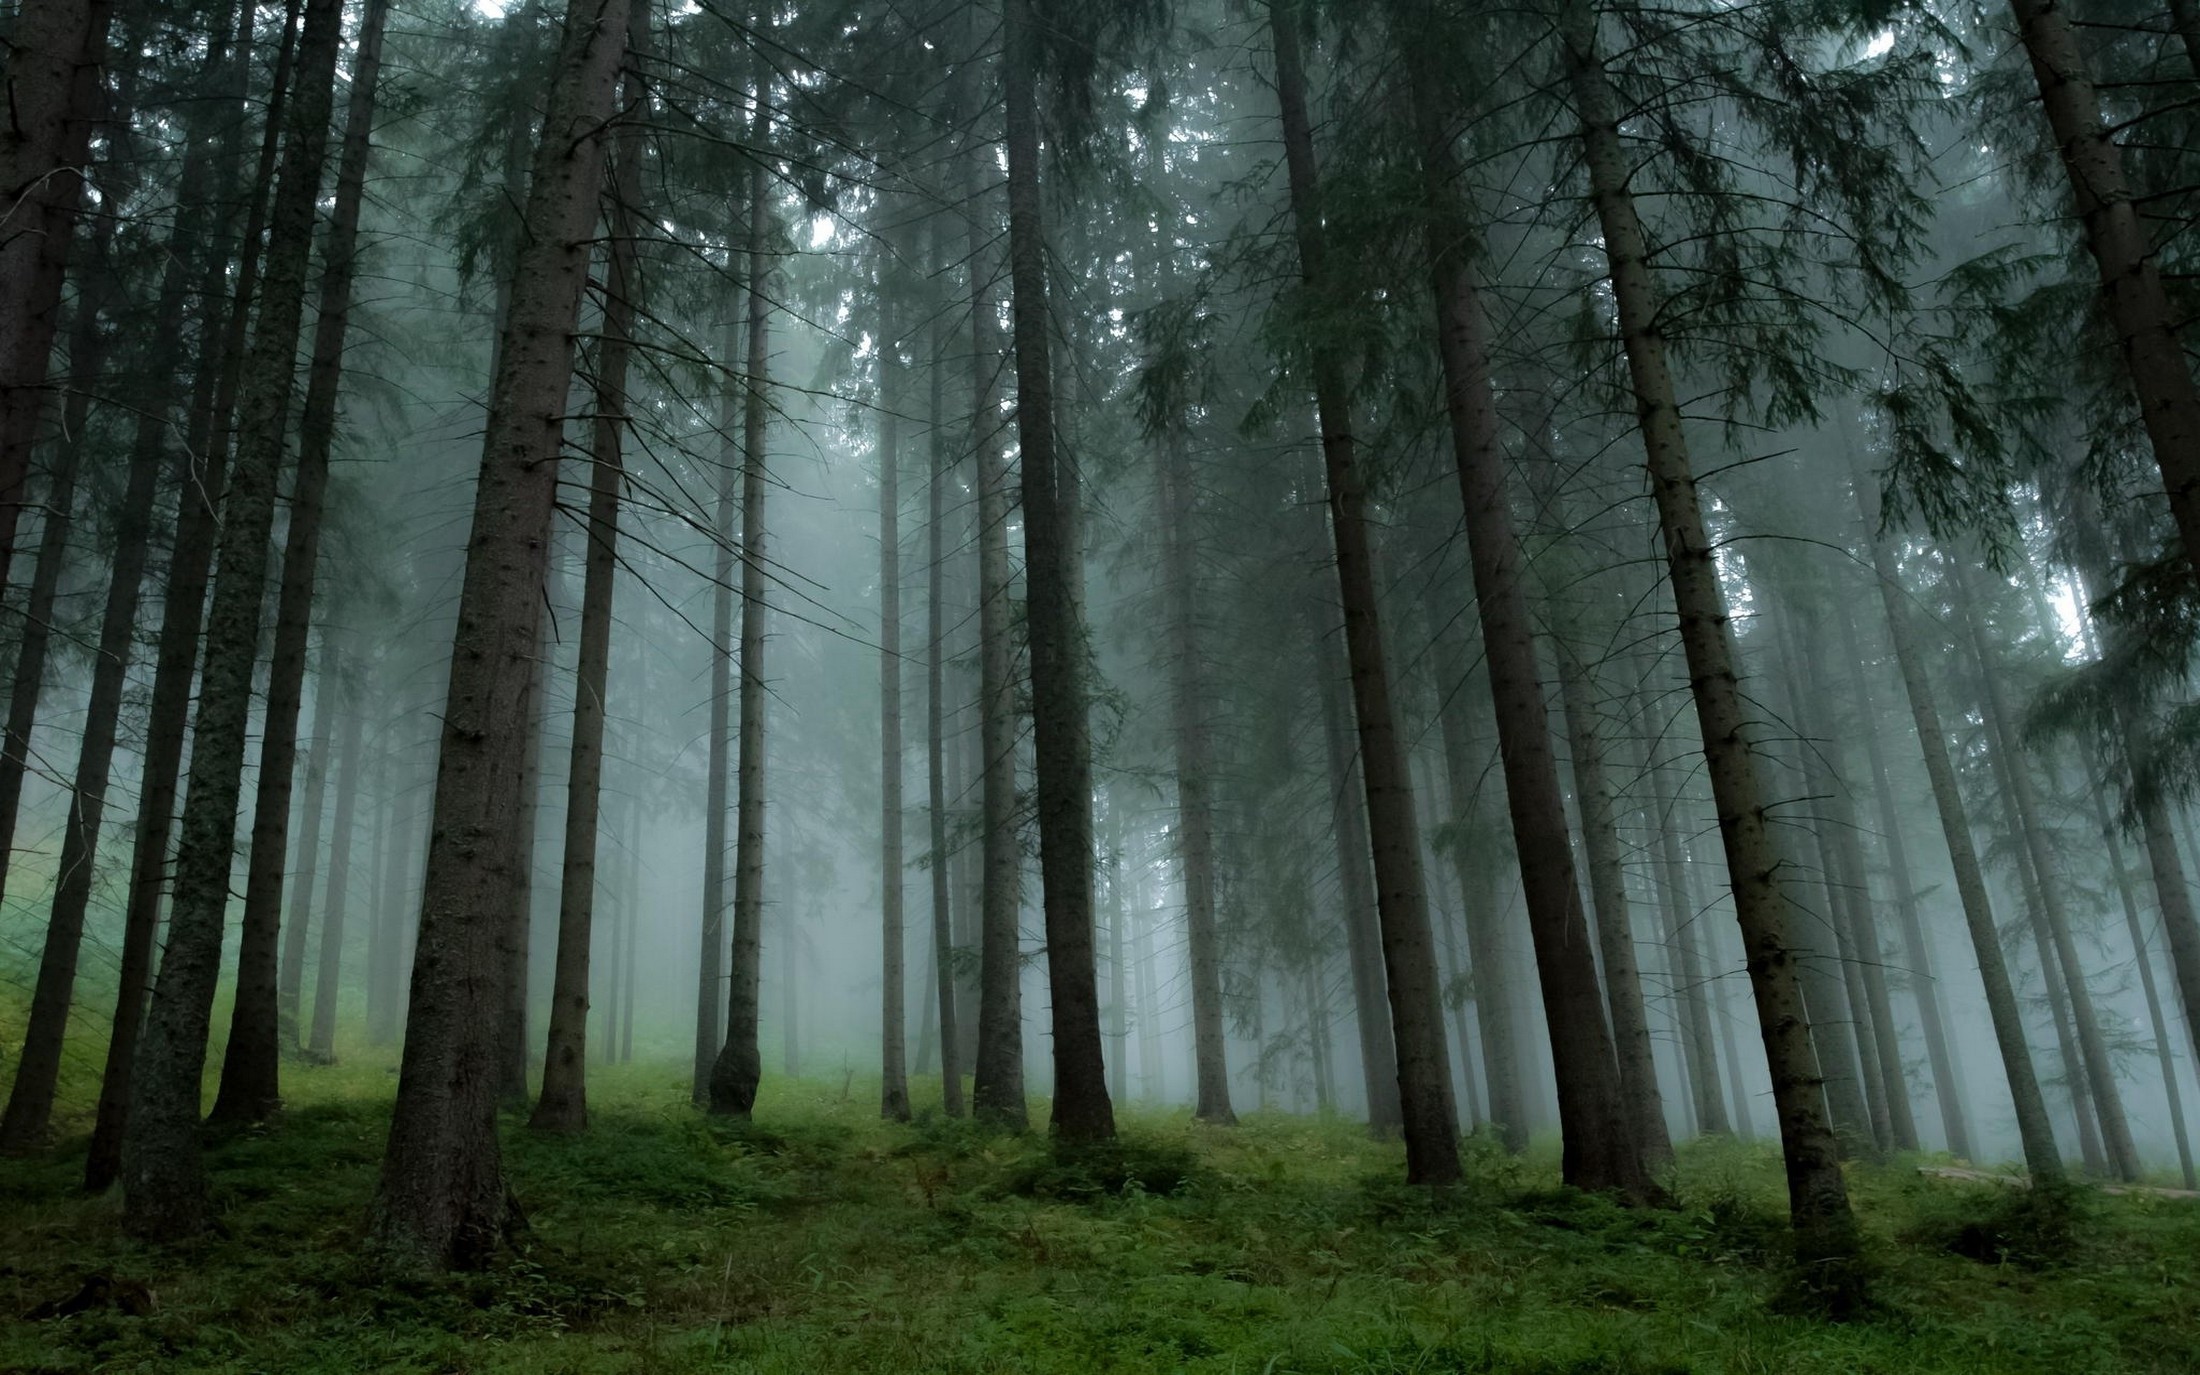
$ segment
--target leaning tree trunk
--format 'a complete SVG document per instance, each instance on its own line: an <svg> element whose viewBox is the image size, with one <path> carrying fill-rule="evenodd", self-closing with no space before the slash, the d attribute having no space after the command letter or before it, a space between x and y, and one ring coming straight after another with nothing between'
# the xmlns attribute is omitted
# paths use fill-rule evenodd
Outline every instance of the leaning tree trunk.
<svg viewBox="0 0 2200 1375"><path fill-rule="evenodd" d="M350 861L357 800L362 787L361 768L363 722L355 692L348 691L340 708L343 718L336 773L336 803L332 820L331 851L323 901L315 993L308 1053L323 1064L332 1061L348 897ZM340 672L337 655L330 654L324 671Z"/></svg>
<svg viewBox="0 0 2200 1375"><path fill-rule="evenodd" d="M2064 1170L2039 1083L1964 802L1954 769L1923 652L1910 622L1905 589L1887 541L1880 533L1867 479L1856 473L1853 479L1890 641L1905 690L1984 990L1990 1019L2010 1092L2022 1147L2031 1176L2041 1182L2061 1181ZM1852 453L1852 472L1859 465Z"/></svg>
<svg viewBox="0 0 2200 1375"><path fill-rule="evenodd" d="M1459 1179L1458 1130L1421 864L1421 849L1404 751L1396 728L1378 608L1365 488L1350 426L1350 406L1342 358L1324 347L1313 358L1316 404L1351 673L1394 1036L1409 1183L1444 1184ZM1272 0L1269 11L1292 210L1302 280L1311 291L1329 287L1318 183L1295 17L1284 0Z"/></svg>
<svg viewBox="0 0 2200 1375"><path fill-rule="evenodd" d="M2200 396L2179 335L2179 319L2164 284L2147 218L2127 183L2120 146L2114 140L2065 0L2011 0L2011 7L2041 95L2042 107L2066 173L2086 243L2096 266L2108 320L2117 335L2123 362L2188 561L2200 558Z"/></svg>
<svg viewBox="0 0 2200 1375"><path fill-rule="evenodd" d="M628 420L627 382L640 286L635 225L641 206L642 121L647 119L647 90L642 65L648 53L647 6L630 19L622 117L610 151L610 231L595 370L595 412L591 427L591 476L552 1000L540 1093L529 1123L535 1130L577 1132L588 1126L586 1087L589 997L600 828L605 719L618 554L619 512L624 477L621 433Z"/></svg>
<svg viewBox="0 0 2200 1375"><path fill-rule="evenodd" d="M93 126L101 115L101 73L112 6L110 0L25 0L8 31L4 89L9 118L0 127L0 571L9 565L48 392L48 374Z"/></svg>
<svg viewBox="0 0 2200 1375"><path fill-rule="evenodd" d="M222 518L220 564L206 626L206 653L177 858L171 920L132 1081L133 1101L124 1146L125 1225L136 1235L160 1241L203 1232L212 1220L198 1141L200 1091L229 897L249 712L265 602L267 557L312 244L313 218L325 157L343 15L338 0L310 0L305 11L298 52L299 78L287 112L281 170L271 204L265 277L250 354L243 368L237 447ZM272 957L266 991L272 1028Z"/></svg>
<svg viewBox="0 0 2200 1375"><path fill-rule="evenodd" d="M878 446L879 485L881 636L880 668L881 762L882 1118L906 1122L911 1115L906 1058L906 981L903 807L903 726L901 674L901 570L899 515L899 468L900 342L890 296L883 306L879 339L880 411ZM882 280L878 290L885 296L893 289Z"/></svg>
<svg viewBox="0 0 2200 1375"><path fill-rule="evenodd" d="M747 1118L752 1110L761 1079L759 1028L765 827L764 645L768 611L765 572L767 466L764 450L767 431L770 301L766 291L772 226L766 173L761 161L751 169L749 192L748 300L742 476L741 611L738 716L739 756L735 802L736 839L727 1036L712 1066L708 1095L710 1112ZM768 85L759 81L752 132L754 147L769 146Z"/></svg>
<svg viewBox="0 0 2200 1375"><path fill-rule="evenodd" d="M390 0L370 0L362 12L323 269L285 545L254 802L234 1008L213 1119L228 1122L256 1121L276 1110L280 1102L279 934L300 708L334 433L383 39ZM320 70L307 62L302 79L317 84ZM264 437L247 432L240 444L257 444ZM296 350L293 340L284 356L287 368Z"/></svg>
<svg viewBox="0 0 2200 1375"><path fill-rule="evenodd" d="M1025 543L1026 605L1047 970L1052 1015L1053 1105L1050 1126L1056 1136L1068 1142L1112 1138L1116 1131L1105 1078L1093 941L1093 858L1091 762L1083 621L1077 593L1075 510L1065 463L1057 457L1039 168L1038 41L1034 0L1005 0L1003 61L1013 347Z"/></svg>
<svg viewBox="0 0 2200 1375"><path fill-rule="evenodd" d="M1959 1159L1970 1159L1972 1152L1955 1049L1948 1035L1930 950L1923 927L1901 814L1891 783L1875 700L1867 677L1853 613L1845 600L1836 598L1836 614L1840 626L1842 650L1849 668L1851 697L1857 711L1871 775L1879 829L1886 854L1912 990L1934 1080L1935 1093L1948 1150Z"/></svg>
<svg viewBox="0 0 2200 1375"><path fill-rule="evenodd" d="M954 465L944 426L944 388L948 335L945 325L936 325L930 339L929 377L930 475L927 487L926 701L927 795L930 854L931 929L944 1111L952 1118L965 1115L954 964L953 911L948 841L945 735L945 546L943 525L946 487L953 478ZM940 256L935 235L933 261Z"/></svg>
<svg viewBox="0 0 2200 1375"><path fill-rule="evenodd" d="M2016 742L2012 715L2001 681L2001 668L1986 637L1974 579L1960 565L1954 570L1963 616L1977 665L1988 732L2003 766L2001 771L2034 878L2040 917L2067 990L2068 1006L2110 1168L2126 1182L2138 1180L2142 1169L2122 1104L2116 1076L2072 933L2032 773Z"/></svg>
<svg viewBox="0 0 2200 1375"><path fill-rule="evenodd" d="M1619 105L1597 48L1597 15L1588 0L1565 0L1560 22L1566 72L1576 106L1592 200L1597 213L1656 506L1703 745L1778 1109L1797 1255L1829 1306L1840 1310L1860 1300L1859 1240L1822 1094L1792 939L1795 906L1785 887L1783 858L1768 825L1761 768L1739 681L1729 615L1702 512L1660 324L1660 302L1651 267L1649 244L1629 186L1632 164L1621 139Z"/></svg>
<svg viewBox="0 0 2200 1375"><path fill-rule="evenodd" d="M491 1258L511 1219L496 1129L503 970L509 953L508 893L522 880L511 820L519 811L542 595L575 330L596 224L606 128L626 42L628 0L569 0L559 61L530 182L522 247L490 407L447 697L406 1037L395 1111L373 1211L372 1232L382 1245L436 1265L479 1265Z"/></svg>
<svg viewBox="0 0 2200 1375"><path fill-rule="evenodd" d="M135 640L143 574L148 553L162 457L159 432L150 417L166 415L174 387L156 381L132 445L118 519L101 630L48 923L22 1051L4 1115L0 1115L0 1154L27 1150L44 1141L60 1071L86 916L94 887L96 850L128 669ZM53 605L51 581L33 587L29 622L19 654L29 659L34 631L41 640ZM158 321L181 318L184 272L179 264L165 273ZM65 539L66 519L48 525L47 540ZM54 502L70 499L57 472ZM71 442L64 463L73 467L79 445ZM19 673L15 689L25 692L25 677ZM48 576L42 546L40 579Z"/></svg>
<svg viewBox="0 0 2200 1375"><path fill-rule="evenodd" d="M1418 129L1437 344L1511 823L1549 1032L1563 1140L1563 1176L1570 1185L1643 1199L1656 1193L1645 1164L1671 1155L1644 1013L1608 789L1604 780L1586 666L1570 660L1560 672L1590 865L1612 1026L1607 1032L1551 736L1524 577L1525 564L1509 506L1483 305L1464 253L1475 237L1456 199L1460 170L1440 109L1431 33L1405 53Z"/></svg>

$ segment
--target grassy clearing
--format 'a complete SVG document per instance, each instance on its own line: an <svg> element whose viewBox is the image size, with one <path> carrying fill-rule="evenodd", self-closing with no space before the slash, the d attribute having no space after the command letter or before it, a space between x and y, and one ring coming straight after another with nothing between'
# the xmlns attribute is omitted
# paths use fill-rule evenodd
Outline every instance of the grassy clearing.
<svg viewBox="0 0 2200 1375"><path fill-rule="evenodd" d="M909 1128L878 1124L864 1083L773 1082L748 1129L712 1123L686 1106L681 1075L660 1065L597 1074L594 1131L579 1140L545 1140L510 1124L507 1161L533 1228L528 1246L490 1275L391 1279L359 1259L358 1240L387 1122L388 1064L290 1069L286 1120L213 1148L225 1233L179 1250L143 1249L120 1234L115 1201L77 1195L80 1140L39 1161L0 1164L0 1371L901 1372L1326 1371L1709 1372L2190 1372L2200 1368L2200 1315L2191 1262L2200 1251L2200 1204L2142 1198L2090 1199L2069 1242L2031 1225L2020 1196L1889 1167L1853 1177L1878 1273L1879 1312L1838 1328L1782 1311L1779 1162L1765 1147L1699 1142L1679 1162L1674 1210L1635 1213L1559 1188L1551 1152L1517 1162L1470 1142L1469 1184L1443 1197L1400 1186L1403 1154L1342 1122L1265 1116L1228 1131L1201 1128L1181 1113L1127 1112L1125 1147L1090 1158L1058 1158L1040 1137L992 1137L931 1114ZM112 1306L36 1323L22 1316L98 1274L151 1288L159 1307L139 1317Z"/></svg>

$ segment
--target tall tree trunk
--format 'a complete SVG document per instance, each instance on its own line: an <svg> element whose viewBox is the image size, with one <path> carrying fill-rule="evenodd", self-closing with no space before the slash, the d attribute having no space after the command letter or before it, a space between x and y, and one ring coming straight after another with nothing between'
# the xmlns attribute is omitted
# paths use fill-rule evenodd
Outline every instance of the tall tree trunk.
<svg viewBox="0 0 2200 1375"><path fill-rule="evenodd" d="M336 774L336 801L332 822L331 850L324 895L309 1055L324 1063L334 1059L334 1042L348 898L351 847L354 839L356 806L361 788L362 715L355 691L346 691L339 708L343 718ZM346 671L335 653L328 654L323 670L335 676Z"/></svg>
<svg viewBox="0 0 2200 1375"><path fill-rule="evenodd" d="M112 6L109 0L29 0L19 7L8 32L4 90L9 117L0 129L0 571L9 565L46 398L49 368L92 132L102 105L102 67Z"/></svg>
<svg viewBox="0 0 2200 1375"><path fill-rule="evenodd" d="M1459 1179L1458 1132L1420 859L1420 842L1403 750L1397 734L1378 609L1364 485L1350 425L1350 401L1340 357L1324 349L1314 356L1316 403L1351 674L1392 1022L1409 1183L1444 1184ZM1285 0L1272 0L1269 11L1292 210L1302 280L1310 290L1327 286L1324 231L1296 21Z"/></svg>
<svg viewBox="0 0 2200 1375"><path fill-rule="evenodd" d="M31 766L32 737L47 674L48 649L61 576L67 564L90 398L99 387L98 374L106 348L101 297L109 293L88 282L80 294L70 334L69 371L74 377L68 391L61 436L55 445L44 498L38 548L24 602L0 751L0 895L4 893L12 862L22 785ZM111 242L114 217L102 216L95 237ZM95 244L89 256L96 262L105 256L104 245Z"/></svg>
<svg viewBox="0 0 2200 1375"><path fill-rule="evenodd" d="M1655 840L1653 863L1663 936L1678 968L1679 1023L1693 1112L1699 1133L1726 1134L1738 1120L1746 1124L1746 1106L1737 1090L1731 1120L1719 1081L1719 1053L1713 1037L1713 1009L1706 989L1724 991L1716 976L1708 975L1685 862L1675 798L1660 747L1664 743L1652 707L1653 657L1644 654L1636 659L1635 729L1640 741L1640 774L1648 785L1641 822ZM1722 1003L1717 1014L1723 1031L1730 1074L1739 1083L1732 1026Z"/></svg>
<svg viewBox="0 0 2200 1375"><path fill-rule="evenodd" d="M746 366L742 464L741 607L738 718L739 761L736 782L736 839L727 1035L710 1072L709 1111L746 1118L752 1110L762 1073L758 1042L765 847L765 707L764 646L767 626L765 509L768 469L764 451L768 412L770 303L767 288L773 227L765 166L758 161L750 172ZM752 129L753 147L768 148L770 135L768 82L759 78Z"/></svg>
<svg viewBox="0 0 2200 1375"><path fill-rule="evenodd" d="M1598 17L1589 0L1567 0L1560 21L1565 65L1579 120L1591 195L1597 212L1656 505L1687 665L1778 1110L1797 1256L1829 1307L1840 1311L1861 1300L1858 1237L1820 1087L1792 936L1796 907L1783 884L1783 861L1767 820L1762 773L1743 702L1728 611L1703 517L1660 326L1659 294L1651 274L1650 251L1629 184L1631 162L1620 138L1618 104L1596 44Z"/></svg>
<svg viewBox="0 0 2200 1375"><path fill-rule="evenodd" d="M523 881L510 819L519 812L538 627L575 330L595 228L606 129L626 42L628 0L571 0L525 210L527 229L490 408L446 705L406 1041L394 1116L371 1223L381 1244L437 1265L486 1263L497 1247L510 1217L496 1130L499 1013L510 926L504 915L512 886Z"/></svg>
<svg viewBox="0 0 2200 1375"><path fill-rule="evenodd" d="M965 160L964 202L973 208L968 221L975 391L973 441L977 456L980 668L979 741L982 785L980 963L973 1092L976 1115L1018 1131L1027 1123L1023 1078L1020 939L1021 851L1017 833L1016 758L1016 696L1011 619L1011 577L1007 545L1010 494L998 409L998 370L1002 355L994 306L986 288L991 230L979 210L976 168Z"/></svg>
<svg viewBox="0 0 2200 1375"><path fill-rule="evenodd" d="M411 769L394 769L388 824L393 831L386 854L383 882L384 903L376 915L376 943L370 952L368 1030L370 1044L379 1047L395 1045L399 1039L404 999L402 980L407 929L418 912L414 887L415 845L422 829L417 781Z"/></svg>
<svg viewBox="0 0 2200 1375"><path fill-rule="evenodd" d="M258 273L256 234L232 240L233 216L221 216L207 246L198 289L201 348L188 405L185 442L177 456L178 515L162 597L162 620L146 722L116 1001L85 1172L86 1190L101 1193L119 1178L135 1063L155 958L155 941L175 820L177 792L216 534L217 502L226 479L226 450L217 442L216 401L235 357L212 349L212 340L230 337ZM245 94L253 5L240 2L226 65L229 97L206 102L209 122L226 112L235 116ZM86 862L62 874L82 874L68 889L56 887L56 909L67 903L79 913L90 903L94 834L84 833ZM270 124L247 217L249 229L262 217L278 131ZM135 444L156 448L166 441L169 407L149 404L140 409ZM235 169L242 159L242 117L230 119L211 156L212 168ZM286 70L297 11L289 8L278 72ZM179 223L171 241L178 249L200 241L197 227ZM226 67L218 43L206 66L217 80ZM226 276L232 242L239 247L234 293ZM283 102L280 83L267 108L271 122ZM194 204L187 181L179 189L180 205ZM172 251L168 260L181 271L187 255Z"/></svg>
<svg viewBox="0 0 2200 1375"><path fill-rule="evenodd" d="M1905 589L1886 539L1878 533L1876 503L1870 497L1869 479L1856 472L1859 456L1851 454L1852 475L1889 636L1911 709L1914 728L1933 795L2012 1102L2023 1152L2033 1179L2044 1183L2061 1181L2064 1169L2046 1109L1977 852L1965 803L1959 788L1923 651L1910 622Z"/></svg>
<svg viewBox="0 0 2200 1375"><path fill-rule="evenodd" d="M738 500L740 466L735 457L734 427L736 422L738 330L727 326L723 351L727 373L721 395L719 429L722 439L715 510L709 712L704 837L701 951L698 963L698 1003L691 1080L691 1100L699 1106L708 1104L710 1072L724 1041L722 1014L725 1002L724 964L726 943L728 785L732 755L733 655L733 612L737 591L735 579L735 513Z"/></svg>
<svg viewBox="0 0 2200 1375"><path fill-rule="evenodd" d="M1085 683L1085 635L1079 602L1075 505L1056 443L1039 165L1040 141L1037 88L1039 51L1033 0L1005 0L1003 76L1013 343L1025 550L1027 622L1047 969L1051 1003L1054 1081L1051 1131L1065 1141L1113 1138L1115 1130L1102 1053L1093 944L1091 749Z"/></svg>
<svg viewBox="0 0 2200 1375"><path fill-rule="evenodd" d="M901 674L901 565L899 519L899 470L900 340L888 282L878 287L883 298L879 348L880 385L879 456L880 589L881 605L880 699L881 721L881 904L882 964L881 1031L882 1074L881 1113L886 1120L905 1121L911 1116L906 1063L906 983L903 808L904 761Z"/></svg>
<svg viewBox="0 0 2200 1375"><path fill-rule="evenodd" d="M1656 1192L1645 1165L1671 1155L1644 1013L1607 786L1604 782L1586 668L1576 661L1562 665L1560 674L1597 908L1597 941L1603 951L1611 1030L1600 1013L1596 966L1576 875L1524 580L1524 561L1511 517L1482 302L1464 253L1472 232L1456 199L1460 172L1440 109L1433 42L1406 40L1425 194L1436 336L1511 823L1552 1050L1563 1140L1563 1177L1571 1184L1645 1199Z"/></svg>
<svg viewBox="0 0 2200 1375"><path fill-rule="evenodd" d="M1835 610L1840 629L1842 650L1850 671L1850 695L1858 714L1877 810L1877 824L1886 853L1912 993L1916 1003L1948 1150L1960 1160L1973 1157L1955 1049L1949 1038L1928 942L1925 936L1908 854L1907 832L1891 784L1879 722L1878 709L1865 668L1854 616L1846 600L1837 597Z"/></svg>
<svg viewBox="0 0 2200 1375"><path fill-rule="evenodd" d="M343 15L338 0L308 0L299 43L299 78L287 109L281 169L271 204L265 280L241 393L237 448L222 519L220 565L207 620L205 662L175 874L173 912L133 1077L131 1118L124 1142L125 1226L146 1239L171 1240L203 1231L211 1220L198 1144L200 1091L231 882L248 717L265 601L267 554L303 310L314 214L325 157ZM265 991L272 1030L274 944L268 931Z"/></svg>
<svg viewBox="0 0 2200 1375"><path fill-rule="evenodd" d="M1599 1110L1619 1114L1617 1123L1591 1121L1592 1127L1625 1129L1635 1168L1671 1160L1672 1151L1645 1012L1610 784L1606 776L1591 669L1560 636L1554 637L1560 657L1559 675L1566 731L1596 916L1596 942L1602 954L1606 1001L1613 1031L1610 1046L1619 1067ZM1552 1016L1554 1060L1564 1063L1558 1044L1560 1017ZM1602 1018L1589 1018L1591 1029L1602 1030ZM1586 1185L1567 1170L1569 1182ZM1586 959L1586 940L1576 947ZM1579 921L1579 899L1576 895L1574 917Z"/></svg>
<svg viewBox="0 0 2200 1375"><path fill-rule="evenodd" d="M329 733L334 709L333 679L328 669L327 647L316 681L312 737L305 748L305 796L300 809L298 849L301 866L291 878L290 902L283 922L277 995L279 1039L283 1050L296 1051L303 1043L300 1034L300 1016L308 930L313 909L313 891L321 847L331 750L335 744Z"/></svg>
<svg viewBox="0 0 2200 1375"><path fill-rule="evenodd" d="M234 1008L213 1119L228 1122L259 1121L280 1105L279 934L297 739L331 452L336 422L358 235L389 0L371 0L362 10L319 297L286 537L254 802ZM307 61L301 79L318 84L321 70ZM295 339L286 346L284 367L294 367ZM325 146L326 124L310 136ZM310 887L310 859L299 885ZM247 434L242 443L257 443L261 437ZM287 410L275 411L279 429Z"/></svg>
<svg viewBox="0 0 2200 1375"><path fill-rule="evenodd" d="M1363 787L1342 688L1347 677L1333 661L1336 656L1320 645L1317 631L1315 659L1327 754L1333 833L1336 839L1341 924L1345 933L1369 1127L1378 1138L1395 1137L1402 1129L1397 1067L1382 954Z"/></svg>
<svg viewBox="0 0 2200 1375"><path fill-rule="evenodd" d="M595 411L591 426L590 493L561 874L554 982L541 1088L529 1125L540 1131L578 1132L588 1125L586 1090L589 994L600 838L605 721L618 556L619 510L624 480L622 441L628 414L627 381L641 285L637 268L636 216L642 213L640 166L648 99L643 68L649 45L646 5L630 17L621 118L608 153L610 193L608 242L594 381Z"/></svg>
<svg viewBox="0 0 2200 1375"><path fill-rule="evenodd" d="M1984 634L1975 579L1959 565L1954 574L1963 617L1977 664L1988 731L1993 739L1992 753L2002 761L2001 774L2033 874L2038 903L2036 910L2053 950L2053 963L2060 967L2083 1066L2083 1082L2089 1086L2110 1168L2124 1181L2136 1181L2142 1170L2122 1105L2119 1087L2072 934L2031 771L2017 744L1998 662Z"/></svg>
<svg viewBox="0 0 2200 1375"><path fill-rule="evenodd" d="M2011 8L2041 96L2042 107L2069 183L2086 244L2096 266L2108 319L2118 338L2124 367L2139 404L2140 418L2162 478L2170 509L2188 560L2200 559L2200 394L2186 357L2141 204L2126 182L2121 149L2114 140L2065 0L2011 0Z"/></svg>
<svg viewBox="0 0 2200 1375"><path fill-rule="evenodd" d="M928 398L930 475L927 485L926 702L927 796L930 855L929 865L933 970L944 1111L951 1117L964 1116L961 1046L954 964L953 911L947 806L945 667L945 569L947 552L944 534L945 489L954 478L955 465L945 425L944 393L949 337L944 324L936 324L929 341ZM930 260L937 262L944 248L935 229Z"/></svg>
<svg viewBox="0 0 2200 1375"><path fill-rule="evenodd" d="M2103 788L2088 788L2094 811L2094 823L2103 840L2141 982L2163 1086L2166 1111L2173 1130L2185 1189L2200 1189L2200 1173L2196 1171L2170 1035L2157 984L2153 962L2121 841L2108 810Z"/></svg>

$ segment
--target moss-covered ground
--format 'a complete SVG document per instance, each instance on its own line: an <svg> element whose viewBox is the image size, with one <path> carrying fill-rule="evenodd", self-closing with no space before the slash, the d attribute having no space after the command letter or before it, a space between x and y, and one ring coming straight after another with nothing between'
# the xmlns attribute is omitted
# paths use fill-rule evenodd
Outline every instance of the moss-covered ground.
<svg viewBox="0 0 2200 1375"><path fill-rule="evenodd" d="M2149 1197L2086 1197L2068 1231L2037 1227L2015 1190L1919 1176L1913 1160L1857 1169L1851 1179L1875 1269L1873 1310L1838 1326L1800 1312L1781 1252L1781 1172L1768 1145L1702 1141L1685 1149L1673 1175L1674 1208L1632 1211L1560 1188L1549 1147L1516 1162L1470 1140L1467 1185L1438 1195L1402 1186L1402 1152L1345 1121L1257 1115L1233 1130L1197 1126L1183 1112L1125 1111L1126 1146L1103 1158L1059 1158L1042 1136L987 1135L925 1109L913 1126L880 1124L863 1081L774 1081L749 1127L712 1122L685 1103L683 1075L663 1064L597 1072L589 1134L549 1140L507 1123L507 1167L531 1225L523 1245L489 1274L426 1277L389 1273L360 1247L395 1081L387 1061L288 1069L289 1110L279 1123L211 1145L223 1230L187 1247L147 1249L120 1231L118 1199L80 1195L81 1135L36 1160L0 1162L0 1371L875 1372L1435 1372L2048 1372L2200 1372L2200 1202ZM26 1315L97 1276L154 1299L35 1321Z"/></svg>

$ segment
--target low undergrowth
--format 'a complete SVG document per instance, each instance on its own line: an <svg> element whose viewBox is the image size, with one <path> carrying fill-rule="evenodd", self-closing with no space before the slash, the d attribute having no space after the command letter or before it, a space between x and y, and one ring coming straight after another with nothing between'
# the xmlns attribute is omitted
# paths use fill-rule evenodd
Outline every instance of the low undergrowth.
<svg viewBox="0 0 2200 1375"><path fill-rule="evenodd" d="M121 1235L117 1201L77 1194L80 1137L38 1160L0 1164L0 1371L1111 1372L1489 1371L1624 1375L1694 1372L2187 1372L2200 1368L2200 1313L2190 1260L2200 1249L2200 1205L2176 1199L2085 1197L2067 1206L1995 1185L1924 1178L1901 1166L1858 1169L1851 1178L1874 1272L1874 1307L1839 1326L1786 1310L1784 1198L1777 1156L1766 1145L1712 1140L1685 1148L1670 1177L1674 1207L1639 1211L1560 1187L1548 1147L1517 1160L1471 1138L1464 1185L1437 1193L1402 1186L1402 1151L1341 1120L1255 1116L1233 1129L1206 1128L1180 1112L1127 1110L1117 1145L1056 1150L1041 1134L1002 1136L924 1109L909 1126L877 1123L859 1087L773 1082L750 1125L717 1123L689 1108L677 1074L659 1066L599 1072L586 1136L547 1139L509 1122L505 1163L531 1225L519 1250L484 1275L386 1275L362 1258L361 1229L387 1124L387 1065L291 1068L284 1119L210 1144L221 1232L178 1249L144 1249Z"/></svg>

